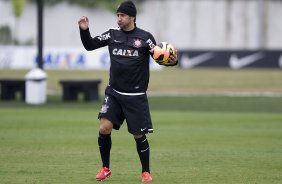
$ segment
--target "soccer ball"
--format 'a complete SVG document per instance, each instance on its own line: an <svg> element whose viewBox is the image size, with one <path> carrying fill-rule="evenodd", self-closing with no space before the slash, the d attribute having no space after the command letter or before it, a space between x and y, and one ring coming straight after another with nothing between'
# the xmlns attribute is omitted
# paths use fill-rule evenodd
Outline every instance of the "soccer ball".
<svg viewBox="0 0 282 184"><path fill-rule="evenodd" d="M169 58L172 54L175 54L175 50L173 46L170 44L166 42L162 42L158 44L154 47L153 52L153 59L159 63L167 63Z"/></svg>

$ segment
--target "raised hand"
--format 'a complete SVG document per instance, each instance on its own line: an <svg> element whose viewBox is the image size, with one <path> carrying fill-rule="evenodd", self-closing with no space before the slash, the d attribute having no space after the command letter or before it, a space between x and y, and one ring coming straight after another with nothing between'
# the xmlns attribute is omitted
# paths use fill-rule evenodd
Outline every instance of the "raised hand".
<svg viewBox="0 0 282 184"><path fill-rule="evenodd" d="M89 22L88 17L84 16L80 17L80 18L78 22L79 26L82 30L84 30L88 29L89 25Z"/></svg>

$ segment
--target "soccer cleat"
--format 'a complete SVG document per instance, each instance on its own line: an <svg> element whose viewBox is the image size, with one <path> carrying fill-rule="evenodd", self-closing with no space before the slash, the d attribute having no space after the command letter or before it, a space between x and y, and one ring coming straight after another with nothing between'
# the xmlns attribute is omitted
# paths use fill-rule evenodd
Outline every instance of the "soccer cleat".
<svg viewBox="0 0 282 184"><path fill-rule="evenodd" d="M110 169L106 167L101 167L97 175L96 176L96 180L98 181L102 181L110 177L111 175L112 174Z"/></svg>
<svg viewBox="0 0 282 184"><path fill-rule="evenodd" d="M152 182L153 179L152 178L150 173L148 172L143 172L142 175L142 182Z"/></svg>

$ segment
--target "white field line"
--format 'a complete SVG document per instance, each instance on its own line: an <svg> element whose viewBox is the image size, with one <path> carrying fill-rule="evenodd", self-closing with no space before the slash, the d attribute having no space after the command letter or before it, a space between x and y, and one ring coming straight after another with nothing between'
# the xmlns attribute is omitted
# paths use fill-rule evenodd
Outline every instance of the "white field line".
<svg viewBox="0 0 282 184"><path fill-rule="evenodd" d="M208 93L198 92L200 93L192 92L179 92L175 91L159 92L155 92L149 91L147 92L148 96L162 96L181 97L202 96L221 96L240 97L282 97L282 92L240 92L229 91L221 92L212 92ZM58 91L51 90L47 90L47 94L50 95L62 95L62 93ZM100 95L104 95L104 93L100 93Z"/></svg>
<svg viewBox="0 0 282 184"><path fill-rule="evenodd" d="M148 96L176 96L183 97L200 96L221 96L240 97L282 97L282 93L276 92L239 92L227 91L225 92L217 92L205 93L187 92L147 92Z"/></svg>

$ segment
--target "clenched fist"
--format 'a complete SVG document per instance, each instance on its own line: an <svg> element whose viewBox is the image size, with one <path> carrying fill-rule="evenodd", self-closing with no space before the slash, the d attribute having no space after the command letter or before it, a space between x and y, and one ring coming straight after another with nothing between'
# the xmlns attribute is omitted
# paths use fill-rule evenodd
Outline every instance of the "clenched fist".
<svg viewBox="0 0 282 184"><path fill-rule="evenodd" d="M82 30L84 30L88 29L89 25L89 22L88 17L84 16L82 16L79 20L78 22L79 26Z"/></svg>

